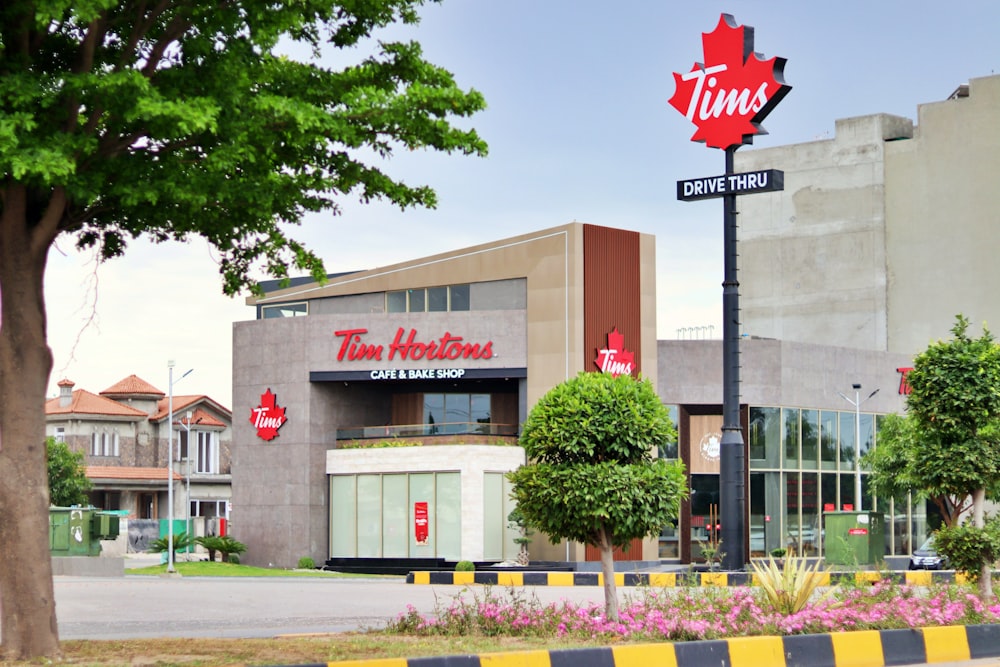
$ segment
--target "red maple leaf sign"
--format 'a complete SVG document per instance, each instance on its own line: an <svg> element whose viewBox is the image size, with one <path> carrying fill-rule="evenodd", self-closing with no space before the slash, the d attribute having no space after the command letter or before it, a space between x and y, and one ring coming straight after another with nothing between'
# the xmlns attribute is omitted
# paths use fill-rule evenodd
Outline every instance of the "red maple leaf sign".
<svg viewBox="0 0 1000 667"><path fill-rule="evenodd" d="M676 90L668 103L694 123L698 129L690 140L704 143L709 147L725 149L735 146L752 143L753 134L766 134L760 123L792 88L783 82L784 58L775 57L765 60L761 54L753 52L753 28L736 24L735 20L730 14L722 14L716 28L710 33L703 33L702 38L705 63L696 63L687 74L673 73Z"/></svg>
<svg viewBox="0 0 1000 667"><path fill-rule="evenodd" d="M265 393L261 395L261 401L260 406L252 409L250 415L250 421L257 430L258 436L268 442L278 436L277 430L287 421L284 408L277 406L275 396L268 388Z"/></svg>
<svg viewBox="0 0 1000 667"><path fill-rule="evenodd" d="M609 373L614 377L621 375L631 375L635 367L634 360L634 353L624 349L624 337L616 328L607 335L607 348L597 350L598 355L594 362L602 372Z"/></svg>

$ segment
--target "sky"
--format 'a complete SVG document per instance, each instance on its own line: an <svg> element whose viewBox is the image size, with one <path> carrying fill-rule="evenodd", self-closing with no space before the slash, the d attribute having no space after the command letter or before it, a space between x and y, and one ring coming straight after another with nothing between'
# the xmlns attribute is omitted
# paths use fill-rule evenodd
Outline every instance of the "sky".
<svg viewBox="0 0 1000 667"><path fill-rule="evenodd" d="M962 82L1000 72L1000 3L990 0L925 3L897 0L814 2L795 0L705 0L683 3L661 0L503 0L448 0L423 6L419 26L388 29L378 38L419 40L429 61L452 72L460 86L481 91L489 108L457 125L475 128L491 147L486 159L421 151L400 153L384 166L392 176L437 190L437 209L402 211L384 203L364 205L352 197L343 198L341 215L313 215L287 232L317 252L330 273L373 268L577 221L656 235L658 338L722 337L722 201L677 202L675 181L724 173L724 152L690 141L695 127L667 103L674 91L673 72L686 72L703 57L701 35L714 29L722 12L755 29L755 52L786 58L785 82L793 88L763 123L768 132L740 151L834 138L835 120L884 112L917 120L918 105L946 99ZM96 394L133 373L167 393L173 360L173 395L206 394L238 414L252 407L231 405L232 323L255 318L244 297L224 297L216 258L206 242L132 243L124 257L98 265L92 252L77 252L73 238L63 236L50 253L46 276L48 338L55 359L48 394L55 397L61 378ZM343 54L325 55L327 65L345 62Z"/></svg>

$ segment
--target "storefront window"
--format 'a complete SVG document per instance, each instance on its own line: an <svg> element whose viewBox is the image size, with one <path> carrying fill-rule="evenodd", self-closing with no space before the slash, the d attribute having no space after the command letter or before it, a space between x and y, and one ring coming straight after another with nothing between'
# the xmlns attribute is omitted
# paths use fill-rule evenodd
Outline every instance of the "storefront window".
<svg viewBox="0 0 1000 667"><path fill-rule="evenodd" d="M427 312L446 312L448 309L448 287L427 288Z"/></svg>
<svg viewBox="0 0 1000 667"><path fill-rule="evenodd" d="M784 426L783 438L785 445L785 458L786 464L790 467L798 467L799 457L799 434L800 436L799 421L800 411L797 409L790 409L786 408L782 410L784 418L783 426Z"/></svg>
<svg viewBox="0 0 1000 667"><path fill-rule="evenodd" d="M386 293L386 311L391 313L396 312L407 312L407 297L405 291L394 291Z"/></svg>
<svg viewBox="0 0 1000 667"><path fill-rule="evenodd" d="M308 304L304 302L268 305L261 306L261 313L262 319L266 319L290 317L303 316L308 315Z"/></svg>
<svg viewBox="0 0 1000 667"><path fill-rule="evenodd" d="M838 442L838 412L824 411L821 414L821 456L822 468L826 470L836 470Z"/></svg>
<svg viewBox="0 0 1000 667"><path fill-rule="evenodd" d="M466 311L470 310L470 287L467 283L462 285L453 285L449 287L450 297L450 305L449 309L452 311Z"/></svg>
<svg viewBox="0 0 1000 667"><path fill-rule="evenodd" d="M422 289L412 289L408 291L408 300L409 298L408 309L409 312L425 312L426 308L426 290Z"/></svg>
<svg viewBox="0 0 1000 667"><path fill-rule="evenodd" d="M781 441L780 436L780 408L751 407L749 414L749 443L750 459L763 460L768 467L775 467L779 465Z"/></svg>
<svg viewBox="0 0 1000 667"><path fill-rule="evenodd" d="M819 437L818 410L802 410L801 428L802 434L802 469L817 469Z"/></svg>
<svg viewBox="0 0 1000 667"><path fill-rule="evenodd" d="M855 449L855 414L847 412L840 412L840 435L839 439L840 445L840 470L849 470L854 469L856 456Z"/></svg>
<svg viewBox="0 0 1000 667"><path fill-rule="evenodd" d="M489 432L491 420L491 398L490 394L440 393L425 393L424 398L424 422L428 427L428 434L445 433L456 434L460 433Z"/></svg>

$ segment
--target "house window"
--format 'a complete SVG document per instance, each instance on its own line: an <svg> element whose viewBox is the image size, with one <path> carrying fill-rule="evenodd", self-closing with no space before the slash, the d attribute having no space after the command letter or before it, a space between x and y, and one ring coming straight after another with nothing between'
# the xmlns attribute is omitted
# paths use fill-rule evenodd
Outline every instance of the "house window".
<svg viewBox="0 0 1000 667"><path fill-rule="evenodd" d="M190 515L194 517L226 517L226 500L200 500L192 499L190 506Z"/></svg>
<svg viewBox="0 0 1000 667"><path fill-rule="evenodd" d="M90 452L92 456L113 457L119 456L119 437L117 432L113 433L104 432L98 433L92 433L92 440Z"/></svg>
<svg viewBox="0 0 1000 667"><path fill-rule="evenodd" d="M217 434L213 432L197 431L197 437L198 447L196 472L200 473L217 474L219 471L219 458Z"/></svg>
<svg viewBox="0 0 1000 667"><path fill-rule="evenodd" d="M54 437L56 442L65 443L65 427L56 427Z"/></svg>

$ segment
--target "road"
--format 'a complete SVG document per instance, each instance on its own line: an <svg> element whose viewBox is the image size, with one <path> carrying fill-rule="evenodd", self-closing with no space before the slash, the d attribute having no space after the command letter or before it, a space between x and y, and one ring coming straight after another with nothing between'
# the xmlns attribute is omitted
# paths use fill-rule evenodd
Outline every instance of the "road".
<svg viewBox="0 0 1000 667"><path fill-rule="evenodd" d="M407 585L399 579L310 578L216 578L208 577L168 578L137 576L108 578L55 576L56 608L61 639L123 639L153 637L269 637L281 634L335 632L381 627L412 605L422 613L431 614L439 604L446 606L463 588L452 586ZM555 602L565 599L578 603L593 602L603 603L603 587L532 587L542 603ZM505 589L495 588L498 595Z"/></svg>
<svg viewBox="0 0 1000 667"><path fill-rule="evenodd" d="M235 638L268 637L290 634L341 632L381 627L411 605L426 615L447 604L464 589L453 586L410 585L398 579L296 578L168 578L137 576L106 578L56 576L55 587L60 639L136 639L158 637L212 637ZM544 604L566 600L581 604L591 602L603 604L603 587L594 586L558 587L525 587ZM938 665L934 667L1000 667L1000 659L993 658ZM634 589L619 588L620 597L634 595ZM507 594L499 586L493 590L498 596ZM470 589L481 596L483 588Z"/></svg>

